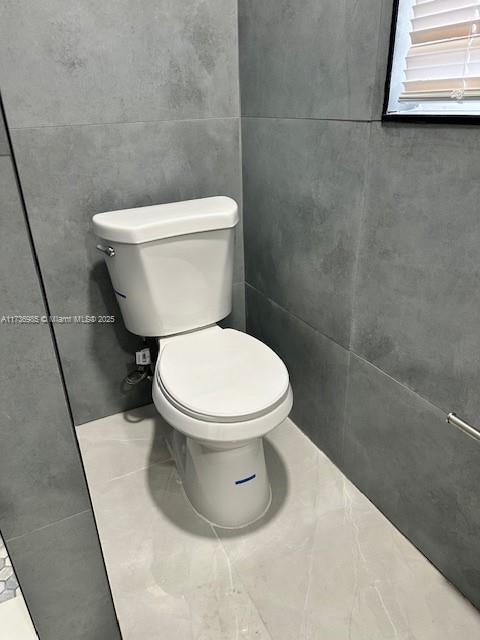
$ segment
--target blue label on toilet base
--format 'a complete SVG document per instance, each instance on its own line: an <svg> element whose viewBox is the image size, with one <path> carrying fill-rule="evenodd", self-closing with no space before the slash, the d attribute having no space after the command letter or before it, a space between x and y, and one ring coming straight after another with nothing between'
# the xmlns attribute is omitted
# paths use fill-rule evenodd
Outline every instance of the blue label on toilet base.
<svg viewBox="0 0 480 640"><path fill-rule="evenodd" d="M236 486L237 485L240 485L248 482L256 478L256 474L253 474L245 478L235 481Z"/></svg>

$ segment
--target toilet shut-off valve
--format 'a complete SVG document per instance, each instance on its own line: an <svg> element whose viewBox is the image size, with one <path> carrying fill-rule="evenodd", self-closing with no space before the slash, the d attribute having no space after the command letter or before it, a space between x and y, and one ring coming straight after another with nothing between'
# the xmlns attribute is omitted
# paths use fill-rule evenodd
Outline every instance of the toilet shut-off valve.
<svg viewBox="0 0 480 640"><path fill-rule="evenodd" d="M125 380L126 384L133 386L138 384L144 380L152 377L151 372L151 365L152 363L150 349L146 347L136 352L136 362L137 368L126 376Z"/></svg>

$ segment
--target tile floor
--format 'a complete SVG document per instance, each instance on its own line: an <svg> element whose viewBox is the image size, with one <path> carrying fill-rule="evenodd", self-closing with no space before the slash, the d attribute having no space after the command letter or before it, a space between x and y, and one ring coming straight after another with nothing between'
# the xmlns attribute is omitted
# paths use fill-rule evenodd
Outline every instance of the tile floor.
<svg viewBox="0 0 480 640"><path fill-rule="evenodd" d="M0 640L39 640L31 621L30 616L24 601L21 591L19 589L15 597L11 598L0 606Z"/></svg>
<svg viewBox="0 0 480 640"><path fill-rule="evenodd" d="M444 640L480 637L480 615L289 420L269 435L266 450L274 494L272 508L263 520L248 529L234 532L213 528L197 517L185 499L164 443L162 422L151 407L81 425L77 430L118 615L124 640L303 640Z"/></svg>
<svg viewBox="0 0 480 640"><path fill-rule="evenodd" d="M3 540L0 535L0 640L37 640L37 636L34 629L9 557Z"/></svg>
<svg viewBox="0 0 480 640"><path fill-rule="evenodd" d="M20 588L19 587L14 571L4 543L0 536L0 604L5 602L17 596Z"/></svg>

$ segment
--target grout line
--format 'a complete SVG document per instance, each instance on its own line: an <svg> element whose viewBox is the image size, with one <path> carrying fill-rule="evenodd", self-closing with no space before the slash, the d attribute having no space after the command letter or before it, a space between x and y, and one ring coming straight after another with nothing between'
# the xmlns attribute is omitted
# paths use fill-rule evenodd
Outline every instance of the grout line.
<svg viewBox="0 0 480 640"><path fill-rule="evenodd" d="M114 476L105 481L106 485L126 478L137 474L140 472L146 471L154 467L159 466L164 466L168 464L175 460L170 456L164 460L159 460L146 465L146 466L138 468L120 475Z"/></svg>
<svg viewBox="0 0 480 640"><path fill-rule="evenodd" d="M328 335L322 332L305 320L289 310L285 308L280 304L270 297L265 293L246 281L245 280L245 284L270 302L274 305L278 307L299 322L305 325L312 330L321 336L327 339L345 351L349 352L349 348L343 345Z"/></svg>
<svg viewBox="0 0 480 640"><path fill-rule="evenodd" d="M288 310L259 290L254 287L250 283L246 282L246 285L291 317L308 327L317 334L333 343L356 358L362 361L372 367L385 376L400 386L405 390L419 398L433 408L444 414L448 412L446 409L436 404L419 393L401 381L396 379L390 374L373 363L363 356L359 355L351 348L346 348L342 345L334 340Z"/></svg>
<svg viewBox="0 0 480 640"><path fill-rule="evenodd" d="M240 72L240 46L239 7L239 2L235 2L235 32L236 40L235 44L236 62L237 84L237 104L239 117L241 117L241 95Z"/></svg>
<svg viewBox="0 0 480 640"><path fill-rule="evenodd" d="M83 478L86 496L89 504L94 526L106 583L108 587L112 609L116 619L120 638L122 637L114 604L103 551L99 538L97 522L89 489L79 443L75 430L75 422L67 386L57 338L52 322L49 319L48 326L53 351L53 355L57 368L64 399L70 424L70 433L73 449L76 451L80 474ZM0 115L3 119L6 134L11 156L11 161L23 213L24 221L32 258L37 277L37 281L46 314L50 318L51 311L37 249L34 240L34 236L21 180L10 128L6 114L3 98L0 92Z"/></svg>
<svg viewBox="0 0 480 640"><path fill-rule="evenodd" d="M363 356L358 354L352 350L349 352L356 358L374 369L388 378L395 383L400 386L405 390L414 395L433 408L439 411L444 414L448 412L447 410L434 403L420 394L416 391L401 381L395 378L390 374L375 364L371 362Z"/></svg>
<svg viewBox="0 0 480 640"><path fill-rule="evenodd" d="M245 272L245 248L246 244L245 237L245 206L243 170L243 134L242 119L239 118L238 128L239 140L238 167L240 176L240 196L241 200L240 205L241 214L242 252L242 282L245 282L246 273Z"/></svg>
<svg viewBox="0 0 480 640"><path fill-rule="evenodd" d="M55 128L91 127L95 127L119 125L129 125L163 123L179 123L213 121L235 120L240 118L240 115L231 115L233 116L228 116L188 118L169 119L167 118L161 119L130 121L113 121L107 122L85 123L49 124L43 124L20 127L10 127L10 131L18 131L42 129Z"/></svg>
<svg viewBox="0 0 480 640"><path fill-rule="evenodd" d="M47 524L22 534L5 539L6 544L13 542L44 530L50 527L69 520L81 515L88 514L92 513L90 509L86 509L79 512L70 515L65 517L58 520L55 520Z"/></svg>
<svg viewBox="0 0 480 640"><path fill-rule="evenodd" d="M251 115L247 115L241 114L241 118L250 119L282 120L293 120L321 122L325 121L326 122L353 123L358 123L367 124L372 122L372 119L355 119L341 118L325 117L321 118L296 116L271 116Z"/></svg>
<svg viewBox="0 0 480 640"><path fill-rule="evenodd" d="M242 272L244 286L246 278L245 257L245 248L246 244L245 237L245 207L243 165L243 134L242 111L242 92L241 75L240 52L240 19L239 4L237 1L236 6L236 34L237 40L236 44L237 66L238 90L239 126L239 164L240 182L241 212L242 246ZM246 310L245 289L244 287L243 300L243 325L246 332Z"/></svg>

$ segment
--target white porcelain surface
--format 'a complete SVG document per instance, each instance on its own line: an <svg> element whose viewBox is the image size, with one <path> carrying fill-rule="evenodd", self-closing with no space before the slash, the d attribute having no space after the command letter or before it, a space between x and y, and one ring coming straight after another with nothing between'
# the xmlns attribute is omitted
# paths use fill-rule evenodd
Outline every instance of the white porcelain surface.
<svg viewBox="0 0 480 640"><path fill-rule="evenodd" d="M4 602L0 606L0 640L39 640L36 634L23 598L22 594L18 593L16 597Z"/></svg>
<svg viewBox="0 0 480 640"><path fill-rule="evenodd" d="M283 422L292 407L292 396L287 369L278 356L260 341L242 332L213 325L204 329L160 340L153 386L153 398L160 415L172 429L168 436L168 441L185 494L196 513L211 525L231 529L244 527L255 522L266 513L271 501L271 489L264 456L263 435Z"/></svg>
<svg viewBox="0 0 480 640"><path fill-rule="evenodd" d="M289 375L284 363L268 346L246 333L232 329L218 329L210 328L170 339L161 351L156 368L156 375L167 394L191 415L229 422L251 419L268 411L285 397L289 386Z"/></svg>
<svg viewBox="0 0 480 640"><path fill-rule="evenodd" d="M187 234L135 244L129 244L100 238L101 243L112 248L116 255L106 256L105 260L126 328L132 333L142 336L165 336L195 329L215 323L224 318L231 312L234 250L234 227Z"/></svg>
<svg viewBox="0 0 480 640"><path fill-rule="evenodd" d="M117 611L124 640L232 640L238 638L252 640L389 640L451 640L480 637L480 615L289 420L266 437L266 455L273 491L272 507L263 519L241 531L216 530L197 517L185 499L163 441L161 419L151 406L125 417L121 414L83 425L77 428Z"/></svg>
<svg viewBox="0 0 480 640"><path fill-rule="evenodd" d="M232 227L239 223L238 204L231 198L223 196L212 197L112 211L97 214L93 216L93 230L96 235L107 240L130 244L138 244L181 235Z"/></svg>
<svg viewBox="0 0 480 640"><path fill-rule="evenodd" d="M174 455L178 474L182 483L187 498L196 512L210 524L229 529L237 529L255 522L268 511L271 500L271 489L264 455L263 438L256 438L240 444L229 443L211 446L209 442L202 442L188 438L173 430L175 443L180 442L180 446L176 446L171 449Z"/></svg>
<svg viewBox="0 0 480 640"><path fill-rule="evenodd" d="M232 422L220 421L212 421L208 419L202 419L188 415L183 409L177 408L166 394L158 381L156 374L152 386L152 397L160 415L173 427L185 435L193 438L218 444L223 442L242 441L263 436L282 423L289 414L293 403L293 394L290 385L287 393L280 403L264 414L252 419Z"/></svg>

